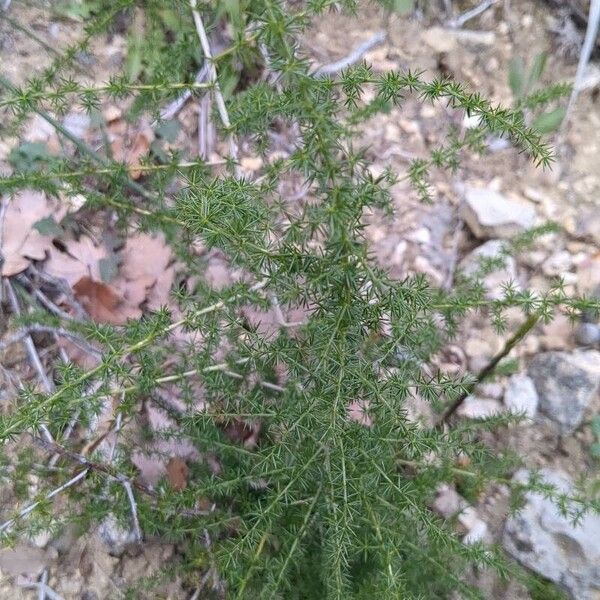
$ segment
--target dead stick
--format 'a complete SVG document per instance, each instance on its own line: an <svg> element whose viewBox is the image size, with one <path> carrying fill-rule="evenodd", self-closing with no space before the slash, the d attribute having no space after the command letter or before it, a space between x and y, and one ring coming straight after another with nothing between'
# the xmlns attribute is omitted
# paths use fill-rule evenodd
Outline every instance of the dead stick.
<svg viewBox="0 0 600 600"><path fill-rule="evenodd" d="M438 429L444 426L462 404L475 387L483 381L494 372L500 361L504 359L517 344L525 338L528 333L532 330L539 321L541 317L541 313L537 312L530 315L510 339L505 344L503 348L478 374L475 380L467 388L442 414L436 426Z"/></svg>

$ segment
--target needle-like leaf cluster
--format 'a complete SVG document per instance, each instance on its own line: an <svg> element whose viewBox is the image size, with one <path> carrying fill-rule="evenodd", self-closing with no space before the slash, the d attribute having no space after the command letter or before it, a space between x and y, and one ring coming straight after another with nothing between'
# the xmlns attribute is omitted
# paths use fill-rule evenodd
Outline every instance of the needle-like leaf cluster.
<svg viewBox="0 0 600 600"><path fill-rule="evenodd" d="M66 363L56 369L56 390L48 395L33 387L25 389L14 409L0 416L0 440L8 443L45 428L73 454L59 454L59 469L41 470L49 491L72 476L73 457L81 456L76 437L62 439L75 414L84 429L116 398L115 420L125 424L110 465L92 450L78 468L90 468L85 480L70 488L73 510L57 514L43 493L36 510L10 528L17 533L59 528L71 519L85 526L111 515L127 527L132 511L122 482L137 478L130 460L132 452L156 452L156 440L192 443L201 458L191 465L186 489L177 491L164 479L156 489L134 488L141 531L179 541L185 551L187 578L213 567L225 585L227 598L443 598L455 589L463 598L481 596L463 577L471 564L506 570L505 559L491 547L463 544L452 526L428 508L440 484L467 481L478 490L491 480L507 481L517 459L488 449L477 436L481 428L506 426L512 417L500 416L481 423L416 419L409 406L417 398L430 403L438 415L473 389L474 374L448 375L437 369L433 357L454 337L467 312L483 311L503 330L506 309L521 307L524 319L549 320L559 308L573 314L598 307L594 301L566 296L560 285L543 296L507 286L503 298L488 300L480 282L465 278L450 292L437 291L420 275L396 281L373 262L364 228L364 214L374 208L391 210L390 189L400 178L410 179L421 200L431 201L431 175L438 169L458 169L464 150L480 150L486 133L505 137L529 159L547 168L553 153L537 132L526 125L521 112L498 107L454 80L430 77L417 71L378 73L361 63L331 77L316 76L297 38L317 15L340 3L324 0L288 4L271 0L246 0L200 6L210 32L227 23L230 46L216 52L214 61L231 122L219 132L263 154L265 166L259 178L240 178L235 155L217 167L176 154L147 162L142 179L133 182L127 167L79 143L76 154L35 171L19 172L0 178L0 187L7 195L25 187L63 195L85 194L90 209L116 212L121 226L163 231L192 275L201 274L204 265L191 249L198 237L208 249L221 252L242 275L238 283L217 292L200 283L177 294L183 317L176 327L187 329L194 344L171 340L175 319L166 309L120 329L103 325L63 324L103 346L102 362L90 371ZM132 10L136 2L94 3L88 36L39 76L19 87L5 84L0 109L15 116L15 128L30 116L60 113L77 102L92 113L106 100L135 96L136 111L158 115L161 107L184 89L196 94L215 93L215 83L194 84L193 73L202 63L187 2L167 2L170 20L154 27L173 27L173 13L184 22L169 61L193 74L182 83L154 60L146 64L142 84L119 75L103 86L89 86L73 68L92 37L105 33L115 15ZM479 127L464 134L451 130L446 145L410 165L407 173L372 174L356 136L366 118L410 98L443 105L479 120ZM245 312L250 306L261 311L301 309L302 323L279 323L267 334ZM140 408L149 404L165 412L174 424L157 432L140 425ZM292 132L289 152L274 158L269 151L273 132ZM302 200L287 201L281 184L299 180L307 191ZM156 17L164 3L148 2L143 7ZM252 445L230 431L254 431ZM11 469L31 467L34 459L21 457Z"/></svg>

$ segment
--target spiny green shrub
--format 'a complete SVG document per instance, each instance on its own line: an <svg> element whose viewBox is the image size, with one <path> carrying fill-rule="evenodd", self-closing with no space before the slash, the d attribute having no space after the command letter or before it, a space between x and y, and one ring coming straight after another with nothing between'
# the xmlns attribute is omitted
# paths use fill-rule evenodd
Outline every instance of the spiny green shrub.
<svg viewBox="0 0 600 600"><path fill-rule="evenodd" d="M198 236L209 249L219 249L244 273L241 282L216 292L199 282L192 291L175 291L184 317L176 322L165 308L123 327L35 318L85 335L104 349L98 366L86 371L71 363L56 363L54 391L48 394L27 386L12 410L0 417L0 440L8 442L30 437L56 457L53 469L44 470L30 453L8 453L4 461L19 473L39 469L46 489L32 499L40 503L2 530L8 539L45 530L58 531L70 521L86 528L111 515L127 527L132 520L132 491L142 533L180 542L190 580L198 570L218 574L228 598L443 598L456 589L464 598L481 596L463 577L469 565L490 566L504 573L510 567L495 548L463 544L452 528L428 508L440 484L466 479L479 489L494 480L506 481L519 458L491 450L478 439L481 429L501 427L516 417L503 415L481 421L453 420L453 412L478 380L477 374L451 376L432 368L432 357L457 334L459 324L470 311L483 311L503 331L506 309L522 308L523 324L481 377L490 376L509 350L540 321L549 321L558 308L575 315L582 309L599 309L596 302L566 296L560 285L543 296L507 285L501 299L487 300L481 282L463 279L452 292L436 290L420 275L396 281L373 262L363 224L366 210L391 210L390 187L408 177L422 200L431 201L431 171L458 168L462 151L480 151L485 133L503 136L542 168L550 167L553 154L538 132L525 124L522 112L496 106L453 80L428 77L416 70L378 74L363 62L329 78L315 73L296 40L312 21L339 3L325 0L289 4L271 0L244 0L197 7L191 2L93 2L83 40L56 58L50 66L18 88L4 78L0 107L13 115L8 128L15 133L33 113L50 123L76 149L75 154L1 177L0 186L5 195L31 187L64 197L83 193L88 211L114 211L122 228L163 232L191 273L202 272L202 262L189 248ZM148 159L141 179L133 180L127 166L94 151L61 125L57 116L79 103L94 115L105 100L134 97L132 115L160 115L160 108L187 88L194 94L211 93L222 139L229 141L230 155L216 173L212 163L176 154ZM373 176L358 141L361 127L375 114L401 104L407 95L479 118L479 127L462 137L455 133L426 160L413 161L406 175L388 172ZM147 17L148 40L175 39L173 45L158 43L160 54L146 53L144 40L133 46L127 72L99 87L81 83L76 60L94 37L106 35L118 14L133 17L141 9ZM120 436L111 461L93 449L84 456L78 439L64 436L75 415L84 430L102 410L108 399L118 399L114 422L135 424L142 402L160 405L177 424L175 428ZM165 481L153 490L138 482L129 457L156 438L190 440L204 459L191 464L186 489L176 490ZM246 306L303 309L303 322L266 335L242 315ZM191 76L207 60L201 32L221 30L226 22L228 43L212 60L218 78L196 83ZM237 149L241 141L266 158L262 174L254 180L239 177ZM297 132L290 153L269 163L270 132L275 128ZM439 418L431 425L409 417L406 404L414 394L433 404ZM278 185L293 178L306 186L308 201L287 201ZM258 427L261 432L253 449L228 435L230 428ZM169 337L180 326L203 341L182 347ZM48 492L60 487L71 508L57 511ZM165 388L179 397L175 407L160 392ZM205 408L197 409L197 383L201 383ZM533 478L529 486L555 493ZM359 418L349 416L350 405L361 408Z"/></svg>

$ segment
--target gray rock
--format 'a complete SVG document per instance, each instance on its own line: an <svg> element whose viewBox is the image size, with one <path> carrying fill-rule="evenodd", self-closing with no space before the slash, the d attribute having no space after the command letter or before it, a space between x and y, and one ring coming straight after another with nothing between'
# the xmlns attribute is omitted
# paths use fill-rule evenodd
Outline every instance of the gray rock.
<svg viewBox="0 0 600 600"><path fill-rule="evenodd" d="M73 135L77 137L84 138L91 125L91 121L90 116L84 113L72 112L65 116L63 122L63 126Z"/></svg>
<svg viewBox="0 0 600 600"><path fill-rule="evenodd" d="M481 269L483 260L488 259L501 259L503 264L501 267L489 273L483 278L483 282L486 289L486 297L489 299L500 299L503 295L503 290L502 285L511 282L516 282L517 278L516 264L514 258L503 254L505 243L501 240L489 240L474 250L461 261L460 266L466 276L475 276ZM517 284L515 287L520 288Z"/></svg>
<svg viewBox="0 0 600 600"><path fill-rule="evenodd" d="M43 550L24 543L19 543L12 548L0 548L0 579L2 574L14 577L21 575L36 577L49 565L50 561L49 554Z"/></svg>
<svg viewBox="0 0 600 600"><path fill-rule="evenodd" d="M573 237L594 243L600 243L600 213L597 207L591 207L586 210L579 211L577 220L574 228L571 228L570 232L573 236Z"/></svg>
<svg viewBox="0 0 600 600"><path fill-rule="evenodd" d="M581 424L586 409L594 398L600 385L600 352L593 350L578 350L571 353L567 352L548 352L537 355L531 362L528 369L528 374L533 380L539 396L539 406L540 410L559 425L561 434L567 434L572 432Z"/></svg>
<svg viewBox="0 0 600 600"><path fill-rule="evenodd" d="M464 417L474 419L484 419L502 413L503 409L501 403L497 400L486 398L480 398L473 395L468 395L458 409L457 414Z"/></svg>
<svg viewBox="0 0 600 600"><path fill-rule="evenodd" d="M467 187L465 191L463 203L461 207L461 215L475 236L481 239L498 238L509 238L521 232L534 226L536 219L536 214L534 208L526 204L509 200L497 192L487 189Z"/></svg>
<svg viewBox="0 0 600 600"><path fill-rule="evenodd" d="M511 412L518 413L524 413L528 419L533 420L537 412L539 398L533 380L526 375L517 374L510 377L504 395L504 402L506 406Z"/></svg>
<svg viewBox="0 0 600 600"><path fill-rule="evenodd" d="M443 483L438 489L436 497L432 504L431 508L437 513L445 519L449 519L453 517L468 506L468 503L458 493L455 488Z"/></svg>
<svg viewBox="0 0 600 600"><path fill-rule="evenodd" d="M577 343L584 346L589 346L600 343L600 326L595 323L584 322L575 330L575 338Z"/></svg>
<svg viewBox="0 0 600 600"><path fill-rule="evenodd" d="M100 538L107 548L108 552L111 556L121 556L127 548L137 541L135 534L132 530L123 528L112 515L108 515L100 524L97 531Z"/></svg>
<svg viewBox="0 0 600 600"><path fill-rule="evenodd" d="M591 514L584 517L576 527L566 518L561 515L553 502L538 493L526 492L526 505L517 515L508 519L506 523L503 538L503 544L506 550L521 563L544 577L565 588L575 600L594 600L600 596L600 517ZM553 485L561 491L568 493L572 490L572 482L564 475L546 468L541 473L544 481ZM521 483L527 483L529 476L527 470L521 470L515 476L515 480Z"/></svg>

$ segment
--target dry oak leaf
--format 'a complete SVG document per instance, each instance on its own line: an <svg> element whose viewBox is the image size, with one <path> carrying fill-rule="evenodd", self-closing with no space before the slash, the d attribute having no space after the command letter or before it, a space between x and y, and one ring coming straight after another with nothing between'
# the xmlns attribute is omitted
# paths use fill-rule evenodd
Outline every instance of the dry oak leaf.
<svg viewBox="0 0 600 600"><path fill-rule="evenodd" d="M112 153L115 160L122 162L129 166L129 174L132 179L137 179L143 174L143 169L140 169L143 157L147 155L151 144L154 139L154 133L150 125L146 123L141 126L137 131L133 140L128 140L120 136L115 136L111 144ZM110 124L109 128L112 132L119 131L119 122Z"/></svg>
<svg viewBox="0 0 600 600"><path fill-rule="evenodd" d="M101 323L108 323L116 325L125 324L129 318L139 318L141 311L137 310L126 303L108 284L94 280L87 276L83 276L73 287L73 291L93 321Z"/></svg>
<svg viewBox="0 0 600 600"><path fill-rule="evenodd" d="M189 469L185 461L178 457L173 457L168 462L166 468L167 474L167 478L172 488L178 491L180 491L186 488L189 471Z"/></svg>
<svg viewBox="0 0 600 600"><path fill-rule="evenodd" d="M69 240L64 243L65 252L53 247L49 250L49 258L45 265L45 271L52 276L65 280L72 288L75 295L94 321L119 325L125 324L128 319L138 319L142 313L138 306L144 298L136 303L128 300L116 286L102 282L99 264L100 260L107 257L107 252L105 248L95 245L90 238L82 236L79 240Z"/></svg>
<svg viewBox="0 0 600 600"><path fill-rule="evenodd" d="M44 270L51 276L64 280L72 287L83 277L88 277L96 281L101 281L99 261L107 257L106 249L100 246L96 246L89 237L82 236L79 240L67 240L64 244L65 252L53 247L49 251L49 257L44 266Z"/></svg>
<svg viewBox="0 0 600 600"><path fill-rule="evenodd" d="M34 228L35 224L45 218L52 218L58 222L64 217L66 211L56 203L49 200L44 193L30 190L23 190L9 200L2 224L2 228L0 240L0 252L4 260L2 264L1 275L7 277L20 273L28 267L31 260L43 260L46 256L46 252L53 248L51 235L43 235Z"/></svg>
<svg viewBox="0 0 600 600"><path fill-rule="evenodd" d="M121 260L121 266L119 276L113 283L127 301L138 306L145 301L149 310L157 310L168 303L170 293L175 277L176 266L173 262L173 255L162 234L154 236L143 233L128 236L124 247L120 254Z"/></svg>
<svg viewBox="0 0 600 600"><path fill-rule="evenodd" d="M131 456L131 460L138 470L142 481L147 485L155 487L163 476L167 476L173 486L173 482L167 471L168 464L174 460L181 461L187 469L187 463L197 461L201 458L198 450L188 438L169 436L155 439L148 448L134 450ZM148 424L151 430L156 432L176 430L178 424L160 409L149 405L145 408ZM171 469L175 470L172 464ZM169 462L167 457L171 457Z"/></svg>

